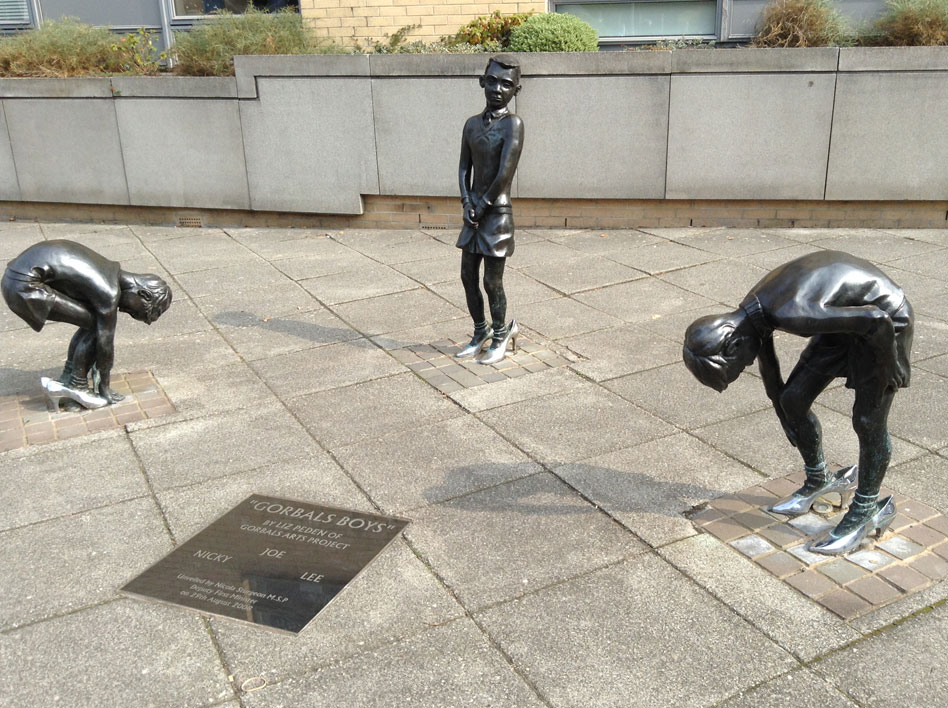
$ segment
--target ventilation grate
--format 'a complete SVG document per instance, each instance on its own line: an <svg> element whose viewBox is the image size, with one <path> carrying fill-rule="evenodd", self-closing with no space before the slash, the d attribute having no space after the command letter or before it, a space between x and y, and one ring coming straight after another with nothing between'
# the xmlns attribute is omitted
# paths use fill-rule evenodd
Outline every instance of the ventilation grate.
<svg viewBox="0 0 948 708"><path fill-rule="evenodd" d="M199 216L178 216L178 227L187 228L202 228L203 226L202 218Z"/></svg>

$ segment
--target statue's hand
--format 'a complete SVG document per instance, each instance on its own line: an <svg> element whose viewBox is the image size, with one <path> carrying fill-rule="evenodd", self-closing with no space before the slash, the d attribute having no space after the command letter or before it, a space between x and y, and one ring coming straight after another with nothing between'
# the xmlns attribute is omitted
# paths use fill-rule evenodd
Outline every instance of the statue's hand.
<svg viewBox="0 0 948 708"><path fill-rule="evenodd" d="M473 213L473 220L478 223L481 220L489 205L485 199L481 198L475 202Z"/></svg>
<svg viewBox="0 0 948 708"><path fill-rule="evenodd" d="M469 206L466 206L463 212L463 218L465 223L471 226L477 226L477 220L475 217L475 210Z"/></svg>

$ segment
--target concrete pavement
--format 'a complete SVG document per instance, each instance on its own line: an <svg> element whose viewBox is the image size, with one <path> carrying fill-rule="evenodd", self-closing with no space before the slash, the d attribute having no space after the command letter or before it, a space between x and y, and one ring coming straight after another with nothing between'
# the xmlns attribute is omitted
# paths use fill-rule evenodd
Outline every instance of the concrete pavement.
<svg viewBox="0 0 948 708"><path fill-rule="evenodd" d="M174 306L150 328L122 316L116 340L116 372L150 371L177 410L120 427L0 453L0 544L5 562L0 595L0 706L558 706L932 706L948 695L946 581L937 582L847 622L683 516L693 507L800 469L753 371L720 395L699 386L679 361L685 326L701 314L731 309L768 269L817 248L843 249L874 261L905 288L917 314L912 386L898 394L890 419L895 452L886 485L943 513L948 505L948 230L653 229L621 231L521 230L505 277L510 313L521 324L526 351L488 377L474 367L448 369L444 352L469 334L453 231L334 231L278 229L186 229L124 225L0 223L0 261L43 238L73 238L120 261L126 270L155 272L170 280ZM407 517L412 525L306 630L296 638L119 595L116 589L252 492ZM40 375L58 374L72 329L52 323L38 335L6 309L0 310L0 397L34 394ZM817 404L831 464L852 464L857 445L847 417L852 393L836 385ZM777 336L785 370L803 342Z"/></svg>

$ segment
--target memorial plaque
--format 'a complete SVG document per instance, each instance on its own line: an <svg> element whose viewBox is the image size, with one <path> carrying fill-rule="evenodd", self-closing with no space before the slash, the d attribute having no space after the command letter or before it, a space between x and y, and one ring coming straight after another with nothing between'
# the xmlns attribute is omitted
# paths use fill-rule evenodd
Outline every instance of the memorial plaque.
<svg viewBox="0 0 948 708"><path fill-rule="evenodd" d="M402 531L409 521L342 509L253 494L122 588L123 592L293 633L301 630Z"/></svg>

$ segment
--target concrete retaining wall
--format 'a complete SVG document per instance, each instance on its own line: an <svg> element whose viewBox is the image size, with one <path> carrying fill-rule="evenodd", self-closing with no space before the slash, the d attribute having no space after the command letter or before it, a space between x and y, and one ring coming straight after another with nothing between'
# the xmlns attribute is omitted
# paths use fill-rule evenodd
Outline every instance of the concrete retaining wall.
<svg viewBox="0 0 948 708"><path fill-rule="evenodd" d="M363 195L455 196L461 125L484 104L477 82L485 61L483 55L239 57L235 78L0 79L0 200L345 214L363 213ZM561 199L945 200L948 195L948 134L942 129L948 109L948 47L781 50L709 50L523 55L523 90L514 107L525 121L526 139L515 191L519 197Z"/></svg>

